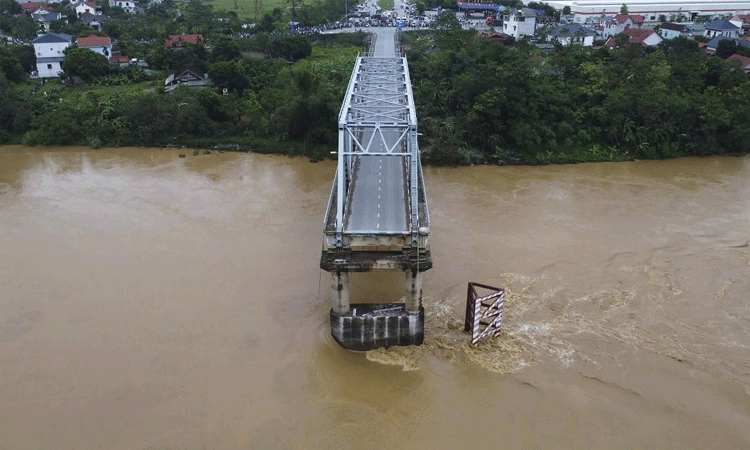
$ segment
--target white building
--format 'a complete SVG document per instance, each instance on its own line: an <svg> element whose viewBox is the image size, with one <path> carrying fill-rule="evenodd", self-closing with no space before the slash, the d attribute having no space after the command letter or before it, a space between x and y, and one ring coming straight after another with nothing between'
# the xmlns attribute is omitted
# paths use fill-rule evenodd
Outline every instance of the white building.
<svg viewBox="0 0 750 450"><path fill-rule="evenodd" d="M72 36L65 34L48 33L38 37L32 41L36 57L37 71L35 77L42 78L48 78L59 77L62 72L62 63L65 57L64 50L72 45Z"/></svg>
<svg viewBox="0 0 750 450"><path fill-rule="evenodd" d="M117 7L121 8L127 12L131 13L135 13L137 9L137 3L133 0L109 0L109 7Z"/></svg>
<svg viewBox="0 0 750 450"><path fill-rule="evenodd" d="M627 28L641 28L644 21L643 17L639 15L634 15L616 14L613 18L604 22L602 33L602 37L607 38L622 33Z"/></svg>
<svg viewBox="0 0 750 450"><path fill-rule="evenodd" d="M691 20L700 15L706 15L713 17L725 14L745 14L750 13L750 0L739 0L724 2L705 0L606 0L551 0L546 3L558 9L569 6L576 22L599 22L602 17L610 17L619 13L623 3L627 5L628 13L642 15L647 22L656 22L663 14L667 20L676 20L676 17L681 16Z"/></svg>
<svg viewBox="0 0 750 450"><path fill-rule="evenodd" d="M94 2L77 1L79 2L74 2L68 5L67 7L76 11L76 16L80 17L87 12L91 14L96 14L96 10L98 6Z"/></svg>
<svg viewBox="0 0 750 450"><path fill-rule="evenodd" d="M721 36L725 37L734 38L738 37L738 35L740 28L731 22L725 19L719 19L705 25L705 36L710 39Z"/></svg>
<svg viewBox="0 0 750 450"><path fill-rule="evenodd" d="M659 34L666 40L670 40L679 37L685 37L689 36L690 32L690 28L688 24L674 23L663 23L660 27Z"/></svg>
<svg viewBox="0 0 750 450"><path fill-rule="evenodd" d="M518 39L524 36L532 36L535 34L536 22L536 13L532 10L528 8L524 8L520 10L515 10L505 17L503 21L503 33Z"/></svg>

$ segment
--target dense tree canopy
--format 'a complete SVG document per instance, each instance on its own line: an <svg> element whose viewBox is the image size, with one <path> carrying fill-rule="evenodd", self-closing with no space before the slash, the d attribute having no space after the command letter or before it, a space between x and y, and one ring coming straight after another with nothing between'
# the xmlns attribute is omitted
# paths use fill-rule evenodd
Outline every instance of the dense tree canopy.
<svg viewBox="0 0 750 450"><path fill-rule="evenodd" d="M526 41L500 43L461 27L454 13L439 14L431 30L404 34L421 131L420 145L428 162L450 164L481 162L529 164L750 152L750 86L747 75L735 65L726 64L721 58L744 50L732 41L721 44L715 57L703 53L694 40L674 39L652 49L628 44L626 35L619 38L619 50L585 48L574 44L545 52ZM152 83L137 84L148 76L140 67L117 68L90 50L71 48L66 53L64 72L90 82L85 86L33 86L26 77L36 61L30 47L0 46L0 142L90 145L193 145L204 142L256 142L321 156L337 142L336 117L356 53L362 51L363 33L307 37L283 32L288 18L280 8L264 16L255 28L244 28L234 12L215 12L209 3L193 1L180 4L185 20L174 20L169 0L149 4L150 14L132 15L111 7L103 32L117 39L114 51L148 62L154 74ZM344 0L325 0L298 5L297 18L304 25L340 18ZM182 87L167 95L162 84L167 75L188 66L208 74L209 86L200 90ZM10 15L0 21L0 28L14 35L36 34L37 23ZM162 46L167 33L202 33L208 46L185 43L179 50ZM91 33L80 21L72 25L64 20L52 25L75 37ZM15 8L13 0L0 0L0 8ZM502 5L518 7L518 0L499 0ZM531 5L547 11L546 3Z"/></svg>
<svg viewBox="0 0 750 450"><path fill-rule="evenodd" d="M548 55L523 42L509 47L479 35L471 35L456 31L452 40L427 37L413 38L408 56L422 136L421 144L426 160L454 164L482 161L513 163L536 163L655 158L750 151L750 141L743 140L750 132L750 82L747 75L717 58L698 51L697 42L680 39L666 42L662 49L646 53L640 45L625 45L623 49L594 51L577 45L562 47Z"/></svg>
<svg viewBox="0 0 750 450"><path fill-rule="evenodd" d="M65 50L65 59L62 66L64 72L66 76L76 76L85 81L90 81L96 78L106 75L110 72L110 63L106 57L86 48L70 47Z"/></svg>

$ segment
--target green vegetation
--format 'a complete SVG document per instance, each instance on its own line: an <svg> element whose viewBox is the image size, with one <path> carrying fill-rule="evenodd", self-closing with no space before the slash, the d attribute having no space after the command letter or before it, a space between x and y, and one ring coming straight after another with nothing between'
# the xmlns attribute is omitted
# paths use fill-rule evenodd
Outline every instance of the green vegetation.
<svg viewBox="0 0 750 450"><path fill-rule="evenodd" d="M86 84L65 86L57 81L40 86L34 93L30 82L12 83L2 75L0 83L0 143L22 143L30 145L88 145L95 149L104 146L216 146L303 155L316 159L323 158L337 142L336 117L356 55L363 50L364 33L352 33L344 35L321 36L312 46L307 37L283 35L276 37L261 34L243 44L258 51L265 49L276 57L243 57L234 41L225 37L217 39L210 54L198 46L188 46L178 51L169 51L153 61L167 70L186 62L207 67L212 84L201 90L182 87L169 94L163 91L163 74L152 81L133 80L133 72L140 73L137 68L111 69L107 74L99 73L101 56L84 49L69 49L64 65L66 72L90 81ZM131 80L125 85L107 82L121 78ZM228 95L220 94L225 87ZM14 65L8 70L14 74Z"/></svg>
<svg viewBox="0 0 750 450"><path fill-rule="evenodd" d="M547 55L524 41L509 45L498 43L469 31L458 30L446 23L433 33L407 35L411 49L407 53L422 137L420 143L426 161L439 164L497 163L506 164L535 164L665 158L693 155L750 153L750 78L737 67L700 51L696 42L680 39L665 42L661 49L644 49L639 45L626 45L620 50L603 49L595 51L579 46L560 47Z"/></svg>
<svg viewBox="0 0 750 450"><path fill-rule="evenodd" d="M231 11L235 12L240 19L257 19L261 18L263 14L269 13L277 8L282 11L291 10L292 2L288 0L253 0L209 0L208 3L213 6L216 10ZM296 6L301 6L304 2L301 0L296 0ZM313 2L308 0L307 3L312 4Z"/></svg>
<svg viewBox="0 0 750 450"><path fill-rule="evenodd" d="M384 11L386 11L393 10L394 6L394 0L378 0L378 6Z"/></svg>
<svg viewBox="0 0 750 450"><path fill-rule="evenodd" d="M28 74L36 65L31 46L0 46L0 143L107 146L208 146L324 157L337 143L336 119L356 55L364 49L364 33L304 36L288 33L288 22L293 16L305 27L341 18L345 0L290 1L286 14L278 7L263 15L254 27L245 27L235 11L215 11L211 5L195 1L179 4L180 17L172 0L149 6L145 14L131 15L118 8L108 8L103 33L117 40L113 50L148 63L148 70L137 64L122 68L109 64L105 58L86 49L68 48L63 66L65 83L56 80L45 84L28 81ZM618 39L621 48L593 50L575 44L544 52L526 41L500 43L461 27L454 14L440 14L429 31L404 33L421 133L420 143L425 161L437 164L536 164L669 157L750 152L750 78L736 65L725 63L721 58L746 51L730 40L722 43L713 57L699 50L696 42L683 39L665 41L660 48L646 48ZM164 79L186 68L208 74L209 84L200 90L181 86L171 93L164 93ZM206 45L183 43L180 49L167 49L162 45L167 34L202 33ZM53 23L56 30L78 37L93 33L73 17ZM17 37L27 32L16 15L0 21L0 27ZM11 13L19 7L13 0L0 0L0 9Z"/></svg>

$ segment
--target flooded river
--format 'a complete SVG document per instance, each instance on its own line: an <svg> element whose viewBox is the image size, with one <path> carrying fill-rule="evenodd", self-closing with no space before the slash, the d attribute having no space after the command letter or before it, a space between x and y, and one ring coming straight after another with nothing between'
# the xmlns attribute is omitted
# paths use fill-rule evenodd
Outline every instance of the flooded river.
<svg viewBox="0 0 750 450"><path fill-rule="evenodd" d="M425 168L432 222L431 239L435 267L425 275L426 345L358 353L341 350L328 334L329 278L318 269L324 212L336 165L275 156L229 153L179 157L177 150L121 149L91 150L0 148L0 449L454 449L474 447L500 449L748 449L750 441L750 157L536 167ZM509 291L503 336L472 349L461 329L467 281L504 286ZM401 276L375 275L357 280L360 299L396 301L403 284Z"/></svg>

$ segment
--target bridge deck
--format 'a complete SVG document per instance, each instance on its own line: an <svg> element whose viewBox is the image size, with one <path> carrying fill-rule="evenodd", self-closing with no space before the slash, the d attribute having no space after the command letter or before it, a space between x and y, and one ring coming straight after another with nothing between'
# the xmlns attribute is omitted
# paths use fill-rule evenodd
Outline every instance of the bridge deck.
<svg viewBox="0 0 750 450"><path fill-rule="evenodd" d="M428 247L429 222L417 138L417 120L406 59L398 56L393 29L375 29L376 37L369 56L357 59L339 117L339 162L326 217L321 267L328 271L388 269L417 267L420 272L432 266Z"/></svg>
<svg viewBox="0 0 750 450"><path fill-rule="evenodd" d="M362 233L393 232L409 233L407 218L408 214L405 179L407 175L404 169L404 158L400 156L378 156L376 157L358 157L354 163L353 178L349 209L345 231Z"/></svg>

